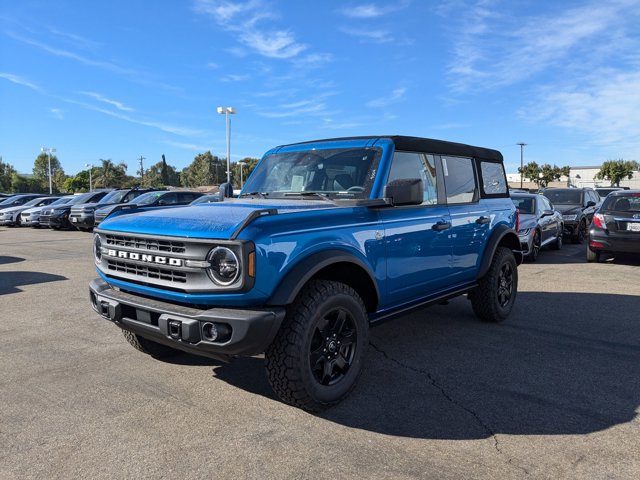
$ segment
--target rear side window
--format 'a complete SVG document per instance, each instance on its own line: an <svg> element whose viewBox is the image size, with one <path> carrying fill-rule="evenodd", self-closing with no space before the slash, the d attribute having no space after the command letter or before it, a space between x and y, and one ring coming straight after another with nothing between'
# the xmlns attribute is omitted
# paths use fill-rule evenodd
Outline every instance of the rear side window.
<svg viewBox="0 0 640 480"><path fill-rule="evenodd" d="M442 156L442 162L446 193L447 203L452 204L469 203L477 200L477 193L475 171L472 159L464 157L450 157Z"/></svg>
<svg viewBox="0 0 640 480"><path fill-rule="evenodd" d="M507 192L508 192L506 178L502 163L489 162L480 160L480 166L482 181L482 190L484 195L491 196L497 195L502 196L506 196Z"/></svg>

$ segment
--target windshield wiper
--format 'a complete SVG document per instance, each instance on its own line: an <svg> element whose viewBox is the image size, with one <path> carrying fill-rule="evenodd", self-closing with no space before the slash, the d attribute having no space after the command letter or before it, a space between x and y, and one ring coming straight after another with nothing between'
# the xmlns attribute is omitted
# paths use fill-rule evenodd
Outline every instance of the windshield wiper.
<svg viewBox="0 0 640 480"><path fill-rule="evenodd" d="M240 195L240 198L249 197L265 198L270 194L267 192L259 192L255 191L257 192L250 192L244 193Z"/></svg>
<svg viewBox="0 0 640 480"><path fill-rule="evenodd" d="M326 193L322 193L313 191L302 191L300 192L285 192L283 196L293 196L312 197L331 202L332 203L336 203L331 199L330 199Z"/></svg>

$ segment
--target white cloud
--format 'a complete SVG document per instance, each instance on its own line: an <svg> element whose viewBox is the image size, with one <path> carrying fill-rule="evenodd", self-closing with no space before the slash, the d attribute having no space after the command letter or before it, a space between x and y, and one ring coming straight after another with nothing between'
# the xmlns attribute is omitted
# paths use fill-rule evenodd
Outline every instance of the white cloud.
<svg viewBox="0 0 640 480"><path fill-rule="evenodd" d="M339 30L346 34L359 38L365 41L371 41L375 43L385 43L392 42L394 39L393 35L389 32L385 30L377 29L358 29L350 27L341 27Z"/></svg>
<svg viewBox="0 0 640 480"><path fill-rule="evenodd" d="M625 24L634 25L627 18L638 15L638 0L621 0L614 2L594 2L577 8L560 10L543 16L524 16L512 15L505 10L506 6L494 0L479 0L461 10L468 12L458 24L453 24L451 35L453 42L453 58L448 67L451 88L459 92L483 90L513 84L540 74L547 73L549 69L570 67L576 53L582 53L596 61L594 54L605 57L619 49L619 36L624 34Z"/></svg>
<svg viewBox="0 0 640 480"><path fill-rule="evenodd" d="M246 47L265 57L280 59L288 59L296 57L309 47L298 41L290 30L266 28L262 24L268 21L271 26L278 17L274 12L270 11L267 5L262 0L252 0L245 2L235 2L224 0L195 0L195 12L211 16L221 28L234 34L237 40Z"/></svg>
<svg viewBox="0 0 640 480"><path fill-rule="evenodd" d="M230 74L221 78L220 81L225 82L238 82L247 80L251 77L247 74Z"/></svg>
<svg viewBox="0 0 640 480"><path fill-rule="evenodd" d="M81 91L83 92L77 92L83 95L91 97L99 101L110 105L115 107L119 110L124 111L133 111L133 109L125 105L121 102L114 100L109 99L105 97L100 94L93 92Z"/></svg>
<svg viewBox="0 0 640 480"><path fill-rule="evenodd" d="M63 120L64 118L64 114L63 110L55 108L48 109L53 115L56 118L60 120Z"/></svg>
<svg viewBox="0 0 640 480"><path fill-rule="evenodd" d="M409 6L410 2L409 0L403 0L390 5L386 5L382 7L372 3L343 8L337 12L349 18L366 19L377 18L389 14L389 13L403 9Z"/></svg>
<svg viewBox="0 0 640 480"><path fill-rule="evenodd" d="M303 100L292 103L284 104L278 106L269 111L264 111L259 114L262 116L268 118L280 118L312 116L317 116L326 115L327 111L326 105L321 98L310 100Z"/></svg>
<svg viewBox="0 0 640 480"><path fill-rule="evenodd" d="M4 79L16 84L24 86L38 92L42 93L42 89L35 84L19 76L13 74L0 72L0 78L4 78Z"/></svg>
<svg viewBox="0 0 640 480"><path fill-rule="evenodd" d="M390 95L374 99L366 103L366 107L379 108L386 107L395 103L401 100L404 96L406 92L406 88L397 88L392 91Z"/></svg>
<svg viewBox="0 0 640 480"><path fill-rule="evenodd" d="M199 145L190 143L186 143L170 141L163 141L164 144L178 148L191 151L202 152L211 151L213 147L209 146Z"/></svg>
<svg viewBox="0 0 640 480"><path fill-rule="evenodd" d="M535 122L546 122L553 125L582 132L591 137L591 143L605 145L640 144L640 123L637 116L640 111L640 71L613 73L609 71L589 77L587 84L579 88L575 86L568 86L560 89L556 86L543 88L532 103L518 111L522 117Z"/></svg>

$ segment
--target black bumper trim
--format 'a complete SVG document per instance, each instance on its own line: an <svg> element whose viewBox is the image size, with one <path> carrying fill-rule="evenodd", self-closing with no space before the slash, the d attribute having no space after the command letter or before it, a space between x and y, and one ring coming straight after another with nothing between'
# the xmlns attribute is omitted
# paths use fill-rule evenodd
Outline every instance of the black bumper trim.
<svg viewBox="0 0 640 480"><path fill-rule="evenodd" d="M193 354L219 359L226 360L233 356L243 355L248 356L263 353L276 335L285 316L285 307L274 307L267 309L249 309L215 308L203 310L150 299L114 289L102 279L94 279L89 284L91 303L94 310L104 318L127 330L162 344ZM218 343L204 340L202 336L202 326L208 322L222 323L231 326L231 337L223 343ZM180 322L182 335L178 338L170 333L169 322Z"/></svg>

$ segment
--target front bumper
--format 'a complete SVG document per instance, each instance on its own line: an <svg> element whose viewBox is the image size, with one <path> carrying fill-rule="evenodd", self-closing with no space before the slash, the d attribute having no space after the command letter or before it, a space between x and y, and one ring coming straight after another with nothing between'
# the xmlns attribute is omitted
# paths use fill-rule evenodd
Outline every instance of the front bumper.
<svg viewBox="0 0 640 480"><path fill-rule="evenodd" d="M59 215L52 215L48 217L48 223L47 223L50 228L71 228L71 224L69 222L67 213Z"/></svg>
<svg viewBox="0 0 640 480"><path fill-rule="evenodd" d="M105 319L111 321L121 328L140 335L153 341L193 354L224 360L240 355L254 355L264 352L277 333L285 315L285 309L281 307L261 309L212 308L204 310L146 298L115 289L101 279L94 279L89 284L91 304L95 311ZM205 339L204 327L209 323L224 324L231 328L231 336L222 343Z"/></svg>
<svg viewBox="0 0 640 480"><path fill-rule="evenodd" d="M69 217L69 221L71 225L77 228L90 229L94 227L94 214L77 214L71 213Z"/></svg>
<svg viewBox="0 0 640 480"><path fill-rule="evenodd" d="M15 222L12 217L8 217L6 218L0 218L0 226L10 226L15 225Z"/></svg>
<svg viewBox="0 0 640 480"><path fill-rule="evenodd" d="M519 234L519 239L523 256L529 255L533 248L533 241L535 229L531 229L527 234Z"/></svg>

